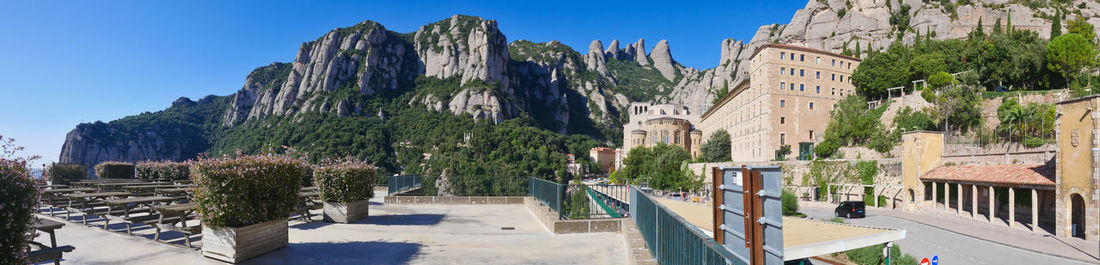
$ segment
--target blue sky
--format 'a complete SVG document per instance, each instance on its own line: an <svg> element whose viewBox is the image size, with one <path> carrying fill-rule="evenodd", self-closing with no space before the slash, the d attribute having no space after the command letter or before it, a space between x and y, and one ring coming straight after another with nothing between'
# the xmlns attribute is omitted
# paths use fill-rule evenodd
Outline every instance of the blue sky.
<svg viewBox="0 0 1100 265"><path fill-rule="evenodd" d="M301 43L315 39L333 28L349 26L365 20L374 20L396 32L413 32L420 26L460 13L496 20L509 41L523 39L539 42L558 40L583 53L593 39L601 39L605 45L618 38L623 45L645 37L648 51L661 39L669 40L674 59L684 65L703 69L712 68L718 63L720 42L726 38L749 40L761 24L788 23L794 11L805 6L807 0L774 0L770 1L632 1L620 2L584 1L555 1L549 4L530 1L346 1L29 1L7 2L0 11L0 71L0 135L14 138L31 153L44 156L43 163L57 160L66 133L79 123L114 120L125 116L164 109L176 98L186 96L195 99L209 94L226 95L239 90L245 77L253 68L275 62L291 62Z"/></svg>

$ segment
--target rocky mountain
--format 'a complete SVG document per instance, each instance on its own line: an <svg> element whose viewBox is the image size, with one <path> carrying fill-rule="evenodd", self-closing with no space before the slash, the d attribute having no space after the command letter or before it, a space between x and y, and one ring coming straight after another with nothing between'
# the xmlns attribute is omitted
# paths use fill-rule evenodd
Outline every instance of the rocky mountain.
<svg viewBox="0 0 1100 265"><path fill-rule="evenodd" d="M493 123L529 118L540 129L565 134L586 136L612 146L621 142L621 123L628 119L622 111L632 101L685 104L698 114L708 110L716 94L744 80L748 73L748 57L764 43L790 43L837 52L883 49L895 42L911 43L918 34L938 39L963 37L979 24L990 25L1000 20L1016 28L1034 30L1044 37L1049 35L1051 17L1062 16L1064 21L1081 16L1100 26L1100 2L1079 0L1067 1L983 0L979 1L921 0L811 0L784 25L761 25L750 41L723 39L716 68L701 70L682 66L673 59L670 42L661 39L647 54L644 38L631 43L593 41L583 53L556 41L538 43L522 40L509 42L494 20L458 15L420 27L416 32L397 33L372 20L330 31L319 38L302 44L294 61L258 67L247 76L241 89L233 95L180 101L167 110L128 117L107 123L80 124L67 136L59 162L93 164L104 161L183 160L212 149L232 147L245 141L258 146L285 145L297 137L256 143L246 137L232 138L225 135L245 135L277 127L293 133L294 122L320 117L337 122L352 120L362 123L377 123L408 114L407 107L425 110L438 115L455 115ZM404 145L403 139L376 139L381 149ZM376 116L381 121L363 121Z"/></svg>

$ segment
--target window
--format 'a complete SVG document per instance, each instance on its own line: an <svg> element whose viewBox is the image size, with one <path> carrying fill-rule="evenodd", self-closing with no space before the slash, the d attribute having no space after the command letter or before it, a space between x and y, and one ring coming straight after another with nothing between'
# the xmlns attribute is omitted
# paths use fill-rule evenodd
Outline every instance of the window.
<svg viewBox="0 0 1100 265"><path fill-rule="evenodd" d="M785 52L781 52L780 55L780 59L784 59L786 54Z"/></svg>
<svg viewBox="0 0 1100 265"><path fill-rule="evenodd" d="M803 54L801 55L800 56L800 61L805 61L805 55Z"/></svg>
<svg viewBox="0 0 1100 265"><path fill-rule="evenodd" d="M799 90L800 92L804 92L804 90L805 84L800 84L799 86Z"/></svg>
<svg viewBox="0 0 1100 265"><path fill-rule="evenodd" d="M809 109L812 110L814 109L814 104L815 103L811 102L809 104Z"/></svg>
<svg viewBox="0 0 1100 265"><path fill-rule="evenodd" d="M821 57L819 56L817 57L816 58L816 64L821 64Z"/></svg>
<svg viewBox="0 0 1100 265"><path fill-rule="evenodd" d="M785 124L785 117L780 117L780 124Z"/></svg>
<svg viewBox="0 0 1100 265"><path fill-rule="evenodd" d="M781 133L780 136L780 145L785 145L785 133Z"/></svg>
<svg viewBox="0 0 1100 265"><path fill-rule="evenodd" d="M785 105L785 100L781 100L780 103L780 107L784 107Z"/></svg>
<svg viewBox="0 0 1100 265"><path fill-rule="evenodd" d="M844 62L842 61L840 61L840 68L843 68Z"/></svg>
<svg viewBox="0 0 1100 265"><path fill-rule="evenodd" d="M831 90L831 95L836 95L836 89L834 86Z"/></svg>
<svg viewBox="0 0 1100 265"><path fill-rule="evenodd" d="M781 90L786 88L786 84L785 82L781 82L780 88Z"/></svg>
<svg viewBox="0 0 1100 265"><path fill-rule="evenodd" d="M836 81L836 74L832 74L831 77L831 81Z"/></svg>
<svg viewBox="0 0 1100 265"><path fill-rule="evenodd" d="M809 137L811 141L814 139L814 130L810 130L809 133Z"/></svg>
<svg viewBox="0 0 1100 265"><path fill-rule="evenodd" d="M836 66L836 60L834 59L832 59L832 66Z"/></svg>
<svg viewBox="0 0 1100 265"><path fill-rule="evenodd" d="M816 79L821 79L821 73L822 72L818 71L816 73Z"/></svg>
<svg viewBox="0 0 1100 265"><path fill-rule="evenodd" d="M780 70L780 75L785 75L786 69L785 67L781 67Z"/></svg>
<svg viewBox="0 0 1100 265"><path fill-rule="evenodd" d="M801 69L800 71L799 69L799 76L804 76L805 69Z"/></svg>
<svg viewBox="0 0 1100 265"><path fill-rule="evenodd" d="M851 69L851 63L849 63L847 67L849 69Z"/></svg>
<svg viewBox="0 0 1100 265"><path fill-rule="evenodd" d="M816 93L821 93L821 88L820 86L816 86Z"/></svg>
<svg viewBox="0 0 1100 265"><path fill-rule="evenodd" d="M791 53L790 60L794 61L795 59L795 54L793 53Z"/></svg>
<svg viewBox="0 0 1100 265"><path fill-rule="evenodd" d="M842 75L840 75L840 82L844 82L844 76Z"/></svg>

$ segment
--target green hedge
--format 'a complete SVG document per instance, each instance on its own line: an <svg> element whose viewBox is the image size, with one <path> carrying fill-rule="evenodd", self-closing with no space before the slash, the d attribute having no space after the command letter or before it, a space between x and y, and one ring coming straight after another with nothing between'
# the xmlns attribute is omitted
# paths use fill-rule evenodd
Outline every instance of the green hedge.
<svg viewBox="0 0 1100 265"><path fill-rule="evenodd" d="M138 163L135 167L138 179L155 180L185 180L190 178L190 164L183 162L157 161L159 162L146 162Z"/></svg>
<svg viewBox="0 0 1100 265"><path fill-rule="evenodd" d="M352 161L343 161L329 164L318 167L313 170L313 178L317 185L321 194L321 198L327 202L334 202L349 203L369 199L373 197L373 187L376 177L376 167L362 162Z"/></svg>
<svg viewBox="0 0 1100 265"><path fill-rule="evenodd" d="M285 156L273 155L243 156L236 157L202 158L193 165L191 169L195 186L195 201L198 205L198 211L203 223L213 227L240 227L287 218L298 202L298 194L301 182L308 165L301 160Z"/></svg>
<svg viewBox="0 0 1100 265"><path fill-rule="evenodd" d="M81 164L52 163L47 171L47 173L52 183L57 184L66 185L75 180L85 179L87 176L87 166Z"/></svg>
<svg viewBox="0 0 1100 265"><path fill-rule="evenodd" d="M94 169L97 176L102 179L108 178L109 179L133 179L135 175L135 167L132 163L112 161L108 161L97 164Z"/></svg>
<svg viewBox="0 0 1100 265"><path fill-rule="evenodd" d="M26 264L25 256L28 226L33 217L32 214L36 206L37 191L23 162L8 160L0 158L0 220L4 220L0 224L0 264Z"/></svg>
<svg viewBox="0 0 1100 265"><path fill-rule="evenodd" d="M782 215L787 216L793 215L797 213L799 209L798 200L797 196L792 192L788 190L783 190L781 196Z"/></svg>

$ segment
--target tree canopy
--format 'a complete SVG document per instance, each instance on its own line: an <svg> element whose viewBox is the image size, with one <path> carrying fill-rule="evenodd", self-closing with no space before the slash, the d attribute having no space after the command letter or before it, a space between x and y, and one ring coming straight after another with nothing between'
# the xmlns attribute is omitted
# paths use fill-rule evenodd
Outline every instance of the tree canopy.
<svg viewBox="0 0 1100 265"><path fill-rule="evenodd" d="M724 129L720 129L711 134L709 139L705 142L701 148L702 157L705 162L722 162L731 160L731 148L732 148L730 136Z"/></svg>
<svg viewBox="0 0 1100 265"><path fill-rule="evenodd" d="M1097 51L1090 41L1081 35L1074 33L1068 33L1060 36L1054 39L1047 45L1046 50L1047 67L1051 70L1059 73L1067 79L1074 78L1082 69L1095 63Z"/></svg>

